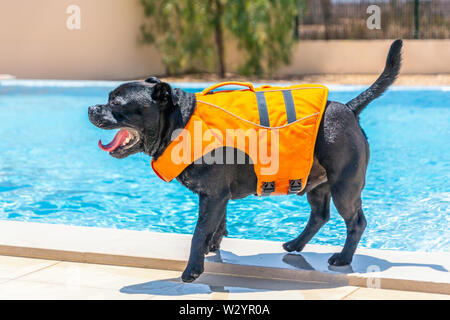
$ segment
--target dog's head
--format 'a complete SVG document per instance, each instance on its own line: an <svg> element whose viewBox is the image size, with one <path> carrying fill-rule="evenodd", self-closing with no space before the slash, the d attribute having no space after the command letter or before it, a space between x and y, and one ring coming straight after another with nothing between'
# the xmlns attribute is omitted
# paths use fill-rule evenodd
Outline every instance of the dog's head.
<svg viewBox="0 0 450 320"><path fill-rule="evenodd" d="M119 129L113 140L109 144L103 145L99 140L99 147L103 150L109 152L112 157L119 158L124 158L138 152L144 152L152 156L158 146L161 135L167 115L175 108L174 99L170 85L161 81L154 76L143 81L130 82L121 85L110 92L108 102L103 105L97 105L89 107L88 113L90 121L99 128L108 130L115 129Z"/></svg>

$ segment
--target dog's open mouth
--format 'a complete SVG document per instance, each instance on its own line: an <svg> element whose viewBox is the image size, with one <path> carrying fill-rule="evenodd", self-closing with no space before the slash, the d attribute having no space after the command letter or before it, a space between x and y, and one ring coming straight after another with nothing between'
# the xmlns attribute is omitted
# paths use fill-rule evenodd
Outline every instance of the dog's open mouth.
<svg viewBox="0 0 450 320"><path fill-rule="evenodd" d="M140 137L139 133L135 130L130 128L121 128L117 133L111 142L106 145L102 144L101 140L99 140L98 144L101 150L108 152L115 152L115 151L128 149L134 146L139 141Z"/></svg>

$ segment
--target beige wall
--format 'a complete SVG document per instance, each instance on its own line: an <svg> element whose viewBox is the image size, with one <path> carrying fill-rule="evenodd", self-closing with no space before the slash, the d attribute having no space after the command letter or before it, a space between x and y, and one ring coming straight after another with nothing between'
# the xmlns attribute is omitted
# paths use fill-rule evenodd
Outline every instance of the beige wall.
<svg viewBox="0 0 450 320"><path fill-rule="evenodd" d="M19 78L97 79L116 80L140 78L150 75L160 75L164 73L164 68L160 62L160 57L153 47L138 45L139 27L143 21L143 11L139 0L0 0L0 74L10 74ZM379 73L383 66L391 40L361 41L345 41L301 41L295 48L291 65L281 68L278 75L291 75L333 73ZM403 73L450 73L450 40L434 40L418 41L410 40L405 42ZM67 6L74 4L81 8L81 30L69 30L66 26L66 21L69 16L66 12ZM228 55L227 60L230 70L235 71L241 57L229 44L227 49Z"/></svg>
<svg viewBox="0 0 450 320"><path fill-rule="evenodd" d="M100 79L126 79L146 76L146 75L163 73L164 69L160 63L160 58L154 49L149 46L138 46L139 27L143 20L143 11L139 0L0 0L0 74L9 74L22 78ZM75 4L81 8L81 30L69 30L66 26L66 21L69 16L66 12L67 6Z"/></svg>
<svg viewBox="0 0 450 320"><path fill-rule="evenodd" d="M322 41L300 41L293 52L293 57L291 65L281 68L280 74L285 75L330 73L337 74L347 73L362 74L378 73L383 69L389 48L393 40L361 40L357 41L349 40L340 40ZM450 73L450 40L404 40L402 74L427 74Z"/></svg>

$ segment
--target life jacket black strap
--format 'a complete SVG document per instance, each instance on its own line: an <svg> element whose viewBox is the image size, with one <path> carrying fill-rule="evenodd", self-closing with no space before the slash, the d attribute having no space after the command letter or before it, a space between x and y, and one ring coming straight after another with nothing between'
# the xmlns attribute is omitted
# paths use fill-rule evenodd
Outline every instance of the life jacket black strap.
<svg viewBox="0 0 450 320"><path fill-rule="evenodd" d="M296 111L294 102L291 90L283 90L283 96L285 104L287 119L288 124L293 122L296 121Z"/></svg>
<svg viewBox="0 0 450 320"><path fill-rule="evenodd" d="M263 182L261 194L261 196L268 196L275 191L275 182Z"/></svg>
<svg viewBox="0 0 450 320"><path fill-rule="evenodd" d="M270 127L270 124L268 110L264 92L255 92L256 96L259 113L260 120L260 124L263 126Z"/></svg>
<svg viewBox="0 0 450 320"><path fill-rule="evenodd" d="M288 194L295 194L301 191L302 189L302 180L300 179L296 179L298 180L291 180L289 181L289 185Z"/></svg>

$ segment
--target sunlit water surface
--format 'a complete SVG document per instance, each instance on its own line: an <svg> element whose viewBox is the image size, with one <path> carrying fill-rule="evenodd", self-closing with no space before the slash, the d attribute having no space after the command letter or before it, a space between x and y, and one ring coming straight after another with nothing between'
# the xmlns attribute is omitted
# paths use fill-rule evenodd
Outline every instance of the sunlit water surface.
<svg viewBox="0 0 450 320"><path fill-rule="evenodd" d="M90 124L87 115L88 106L106 102L107 94L116 84L76 87L24 86L0 86L0 219L86 226L182 233L192 233L196 222L198 207L197 196L176 182L164 183L151 171L150 158L142 154L132 156L122 160L114 159L97 147L97 140L110 141L115 132L101 130ZM363 198L363 208L368 221L368 226L361 241L360 247L422 251L450 251L450 182L450 92L445 90L396 90L388 92L381 98L373 102L361 115L361 124L370 140L371 156ZM305 197L285 196L260 198L252 196L245 199L229 202L227 222L230 237L286 241L297 236L305 226L309 215L309 206ZM346 235L345 224L333 206L330 220L312 240L313 244L343 245ZM330 100L345 102L356 96L360 90L330 90Z"/></svg>

